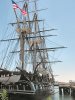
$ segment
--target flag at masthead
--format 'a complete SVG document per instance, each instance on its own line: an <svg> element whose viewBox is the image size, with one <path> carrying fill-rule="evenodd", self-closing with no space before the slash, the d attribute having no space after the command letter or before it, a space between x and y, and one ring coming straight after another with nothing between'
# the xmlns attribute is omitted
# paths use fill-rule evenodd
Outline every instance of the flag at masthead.
<svg viewBox="0 0 75 100"><path fill-rule="evenodd" d="M21 12L22 14L26 16L27 14L27 12L19 7L13 0L11 0L12 2L13 8L14 10L18 8Z"/></svg>
<svg viewBox="0 0 75 100"><path fill-rule="evenodd" d="M19 8L19 6L12 0L10 1L12 1L13 9Z"/></svg>

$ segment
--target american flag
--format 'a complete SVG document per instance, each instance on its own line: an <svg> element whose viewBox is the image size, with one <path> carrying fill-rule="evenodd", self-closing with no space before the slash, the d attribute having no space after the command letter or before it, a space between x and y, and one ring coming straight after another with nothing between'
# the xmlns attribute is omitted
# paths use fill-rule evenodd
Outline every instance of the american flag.
<svg viewBox="0 0 75 100"><path fill-rule="evenodd" d="M26 16L27 14L27 12L25 10L21 9L20 9L22 13L22 14Z"/></svg>
<svg viewBox="0 0 75 100"><path fill-rule="evenodd" d="M25 17L27 14L27 12L19 7L16 3L12 0L13 9L14 9L18 8Z"/></svg>
<svg viewBox="0 0 75 100"><path fill-rule="evenodd" d="M19 8L19 6L12 0L13 9Z"/></svg>

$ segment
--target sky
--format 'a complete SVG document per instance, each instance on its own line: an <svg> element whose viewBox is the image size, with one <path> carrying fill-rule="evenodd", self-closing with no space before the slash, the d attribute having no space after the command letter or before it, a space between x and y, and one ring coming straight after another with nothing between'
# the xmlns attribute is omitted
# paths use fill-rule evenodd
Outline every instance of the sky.
<svg viewBox="0 0 75 100"><path fill-rule="evenodd" d="M58 75L59 76L55 76L55 79L59 81L60 81L64 82L63 81L67 82L67 81L71 80L75 81L75 0L39 0L37 5L39 9L45 8L49 8L47 10L43 11L38 15L42 18L46 20L46 24L45 26L49 28L55 28L58 30L53 32L58 36L56 37L49 38L52 40L50 41L52 41L60 45L61 46L63 46L68 47L64 49L59 52L58 57L59 60L64 61L61 63L57 63L53 65L52 64L53 73L54 75ZM0 0L0 40L1 38L1 37L4 33L6 29L9 22L13 22L14 20L15 19L13 10L11 0ZM15 0L13 1L17 1L19 0Z"/></svg>

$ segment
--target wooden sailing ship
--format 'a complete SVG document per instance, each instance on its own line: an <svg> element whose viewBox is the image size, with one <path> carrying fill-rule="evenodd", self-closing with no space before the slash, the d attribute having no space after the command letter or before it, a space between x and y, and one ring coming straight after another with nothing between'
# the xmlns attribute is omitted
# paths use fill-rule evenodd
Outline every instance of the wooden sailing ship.
<svg viewBox="0 0 75 100"><path fill-rule="evenodd" d="M42 20L38 19L38 13L36 13L40 10L38 10L36 5L37 1L36 0L32 1L34 4L34 11L29 12L30 9L29 8L30 1L26 0L24 0L23 2L22 0L23 7L23 11L24 9L27 13L26 16L23 16L21 13L21 17L19 17L16 10L14 8L15 18L16 16L16 21L12 23L9 24L13 26L11 27L16 27L17 38L9 38L0 40L2 42L8 42L9 44L9 46L7 46L7 49L1 65L0 70L0 91L2 91L2 89L6 89L9 95L10 100L16 100L18 97L18 100L23 100L21 99L29 98L30 100L31 96L33 98L50 94L54 93L53 92L53 90L54 78L50 63L52 62L50 60L49 62L48 51L54 52L52 51L54 51L61 48L65 48L63 47L57 47L47 48L45 44L45 38L54 35L46 35L45 32L47 31L51 31L56 29L50 29L48 30L44 29L44 20ZM14 65L13 60L14 58L9 57L9 59L7 56L8 52L12 55L12 56L18 54L20 59L18 59L17 55L16 58L17 65L15 65L16 70L10 70L14 68L12 67L9 71L8 67L9 65L7 65L7 68L5 64L3 65L6 56L7 57L9 63L11 59L12 65L11 63L10 66ZM13 41L18 41L19 46L18 48L15 44L15 48L13 51L9 51L9 48L12 44L9 43ZM43 27L41 30L40 27L40 23L43 23ZM27 71L27 69L28 67L30 71ZM6 64L8 64L7 61ZM22 1L18 2L19 3ZM22 11L21 8L20 10ZM16 2L15 4L17 4ZM17 8L19 8L18 6ZM32 17L31 15L32 13Z"/></svg>

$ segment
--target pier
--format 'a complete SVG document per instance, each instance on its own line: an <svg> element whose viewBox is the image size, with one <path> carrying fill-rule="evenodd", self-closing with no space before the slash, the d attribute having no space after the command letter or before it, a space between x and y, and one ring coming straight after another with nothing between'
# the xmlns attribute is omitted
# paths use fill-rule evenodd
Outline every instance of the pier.
<svg viewBox="0 0 75 100"><path fill-rule="evenodd" d="M68 83L62 82L60 83L59 84L59 94L62 95L62 94L66 95L70 95L75 97L75 82L70 82Z"/></svg>

